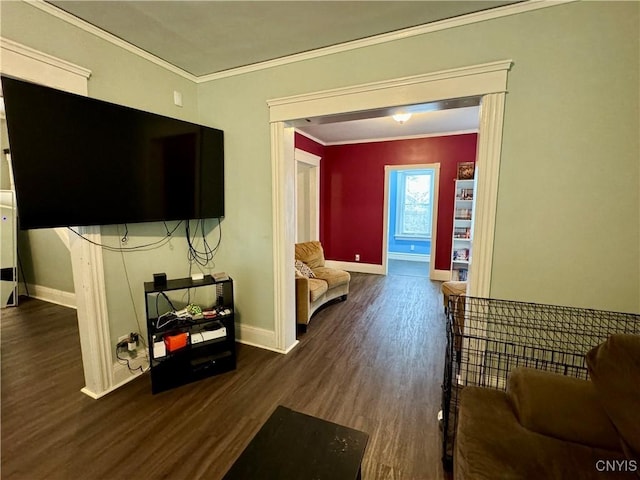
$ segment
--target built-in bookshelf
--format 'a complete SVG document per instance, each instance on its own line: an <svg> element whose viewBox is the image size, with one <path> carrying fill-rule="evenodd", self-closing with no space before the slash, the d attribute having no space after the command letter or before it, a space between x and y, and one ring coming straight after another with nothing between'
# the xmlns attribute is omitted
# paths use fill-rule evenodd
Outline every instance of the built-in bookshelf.
<svg viewBox="0 0 640 480"><path fill-rule="evenodd" d="M454 214L452 240L451 280L458 281L466 281L471 260L473 207L474 193L474 179L456 180L454 204Z"/></svg>

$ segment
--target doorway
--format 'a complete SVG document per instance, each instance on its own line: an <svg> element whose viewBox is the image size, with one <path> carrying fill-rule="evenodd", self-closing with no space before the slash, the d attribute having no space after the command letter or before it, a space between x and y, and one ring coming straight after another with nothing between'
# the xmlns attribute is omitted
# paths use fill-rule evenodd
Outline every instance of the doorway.
<svg viewBox="0 0 640 480"><path fill-rule="evenodd" d="M383 264L387 274L401 274L427 277L434 280L434 259L436 249L437 231L438 193L440 165L436 164L399 165L385 167L385 198L383 254Z"/></svg>
<svg viewBox="0 0 640 480"><path fill-rule="evenodd" d="M294 129L292 123L299 119L392 107L396 105L411 105L474 96L481 97L481 107L476 166L477 172L476 214L474 220L474 263L469 272L468 293L473 296L489 296L490 290L491 272L503 122L507 77L513 61L506 60L408 77L277 99L269 100L272 149L272 208L274 236L273 260L274 274L274 349L286 353L296 345L295 324L295 291L292 282L287 281L293 268L293 256L295 233L290 220L295 214L295 192Z"/></svg>
<svg viewBox="0 0 640 480"><path fill-rule="evenodd" d="M295 149L296 183L296 195L295 199L296 203L296 243L319 240L320 236L319 230L320 206L320 157L299 149Z"/></svg>

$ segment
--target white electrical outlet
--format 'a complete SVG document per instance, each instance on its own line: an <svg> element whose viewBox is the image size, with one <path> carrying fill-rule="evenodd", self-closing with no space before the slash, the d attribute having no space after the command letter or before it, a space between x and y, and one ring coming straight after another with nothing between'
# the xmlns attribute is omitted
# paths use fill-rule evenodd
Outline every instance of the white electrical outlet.
<svg viewBox="0 0 640 480"><path fill-rule="evenodd" d="M355 260L356 262L360 261L360 256L359 254L355 254Z"/></svg>

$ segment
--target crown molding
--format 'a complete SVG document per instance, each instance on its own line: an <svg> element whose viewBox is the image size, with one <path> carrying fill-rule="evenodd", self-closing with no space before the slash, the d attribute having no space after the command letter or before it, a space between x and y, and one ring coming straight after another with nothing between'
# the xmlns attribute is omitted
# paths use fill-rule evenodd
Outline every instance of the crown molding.
<svg viewBox="0 0 640 480"><path fill-rule="evenodd" d="M293 130L298 134L307 138L319 144L324 147L329 146L335 146L379 142L417 139L426 138L440 137L469 134L476 134L479 132L479 128L454 131L449 131L433 133L416 134L412 135L387 137L361 139L357 140L330 142L326 142L296 128Z"/></svg>
<svg viewBox="0 0 640 480"><path fill-rule="evenodd" d="M327 144L323 141L319 139L308 133L302 131L297 128L294 128L295 133L296 133L309 139L323 146L327 146Z"/></svg>
<svg viewBox="0 0 640 480"><path fill-rule="evenodd" d="M73 15L57 7L42 0L23 0L28 4L38 9L81 29L146 60L182 77L196 83L198 82L198 77L132 44Z"/></svg>
<svg viewBox="0 0 640 480"><path fill-rule="evenodd" d="M484 11L469 14L369 37L270 60L200 76L194 75L85 21L78 18L57 7L42 0L23 0L28 4L79 28L182 77L196 83L202 83L311 59L417 36L448 29L560 5L575 2L579 0L529 0Z"/></svg>
<svg viewBox="0 0 640 480"><path fill-rule="evenodd" d="M218 72L197 77L197 82L202 83L288 64L366 47L408 38L448 29L513 15L575 2L580 0L525 0L525 1L485 11L473 13L391 32L309 51Z"/></svg>
<svg viewBox="0 0 640 480"><path fill-rule="evenodd" d="M416 134L412 135L387 137L371 138L356 140L331 142L327 142L322 145L327 146L334 146L381 142L390 141L398 141L427 138L440 137L478 133L480 131L476 128L472 129L453 131L449 131L433 133Z"/></svg>

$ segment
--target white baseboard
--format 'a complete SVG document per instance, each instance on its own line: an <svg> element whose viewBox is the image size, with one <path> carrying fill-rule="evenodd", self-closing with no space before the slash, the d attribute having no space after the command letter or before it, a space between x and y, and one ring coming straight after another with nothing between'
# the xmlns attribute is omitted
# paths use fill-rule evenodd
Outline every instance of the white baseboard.
<svg viewBox="0 0 640 480"><path fill-rule="evenodd" d="M74 292L67 292L38 285L28 284L27 285L29 296L37 299L67 307L77 309L76 300L76 296ZM19 286L19 295L26 295L27 292L22 282Z"/></svg>
<svg viewBox="0 0 640 480"><path fill-rule="evenodd" d="M236 323L236 342L272 351L283 354L287 354L298 345L298 341L294 342L286 351L276 347L276 340L275 331L260 328L242 324L240 323Z"/></svg>
<svg viewBox="0 0 640 480"><path fill-rule="evenodd" d="M451 279L451 271L447 270L433 270L433 276L429 279L436 281L450 281Z"/></svg>
<svg viewBox="0 0 640 480"><path fill-rule="evenodd" d="M383 265L374 264L370 264L355 262L346 262L340 261L326 260L324 265L331 268L335 268L352 272L375 274L385 275Z"/></svg>
<svg viewBox="0 0 640 480"><path fill-rule="evenodd" d="M126 364L116 362L113 364L112 375L112 389L116 389L141 375L149 369L149 364L147 352L144 351L144 347L142 345L138 350L138 354L136 358L129 358L130 368L135 371L130 371ZM128 358L126 353L119 354L124 358ZM143 371L139 371L139 367L142 367Z"/></svg>
<svg viewBox="0 0 640 480"><path fill-rule="evenodd" d="M389 259L409 261L424 262L430 262L430 254L415 254L409 253L391 252L387 252L387 258Z"/></svg>

